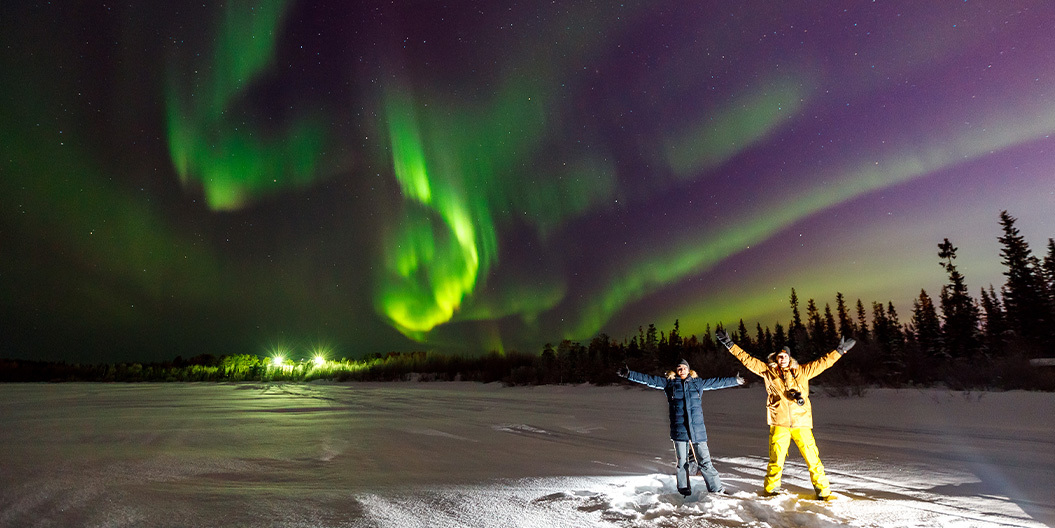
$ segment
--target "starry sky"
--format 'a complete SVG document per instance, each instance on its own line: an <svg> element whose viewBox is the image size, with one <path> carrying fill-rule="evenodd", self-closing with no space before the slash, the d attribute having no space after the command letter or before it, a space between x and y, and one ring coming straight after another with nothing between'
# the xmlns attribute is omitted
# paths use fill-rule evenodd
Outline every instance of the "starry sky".
<svg viewBox="0 0 1055 528"><path fill-rule="evenodd" d="M720 2L716 1L308 2L287 0L111 3L11 1L0 4L0 357L97 362L285 351L295 358L319 349L336 358L403 350L536 352L563 339L586 342L601 332L622 340L650 323L696 335L720 322L787 326L789 292L834 307L837 291L852 303L893 302L906 322L921 288L936 298L947 278L936 252L945 237L959 248L956 263L972 292L1002 283L998 214L1007 209L1037 254L1055 231L1055 3L1039 1Z"/></svg>

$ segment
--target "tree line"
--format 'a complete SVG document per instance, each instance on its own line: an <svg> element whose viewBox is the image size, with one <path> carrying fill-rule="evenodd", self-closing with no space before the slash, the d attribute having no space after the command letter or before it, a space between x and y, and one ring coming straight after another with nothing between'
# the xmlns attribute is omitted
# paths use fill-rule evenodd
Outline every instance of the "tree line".
<svg viewBox="0 0 1055 528"><path fill-rule="evenodd" d="M717 323L713 330L725 329L743 349L761 358L788 345L801 363L831 351L841 336L854 337L859 343L840 363L840 367L824 372L817 382L834 394L859 394L869 386L927 386L942 384L955 389L995 388L1055 390L1055 368L1031 367L1029 359L1055 355L1055 240L1049 238L1045 257L1036 257L1015 225L1016 219L1004 211L1000 213L1000 252L1006 281L998 290L992 285L980 289L977 299L970 294L964 276L955 265L957 248L947 239L937 246L937 262L949 276L935 299L922 288L904 322L893 302L850 303L839 291L822 309L812 297L803 305L792 287L789 298L790 320L749 329L742 319L733 328ZM248 354L220 356L205 355L153 364L78 365L0 359L0 381L304 381L324 378L338 381L455 380L524 384L607 384L619 382L614 370L625 364L638 371L662 372L684 357L701 376L727 376L743 370L740 363L714 341L710 324L701 335L683 336L677 319L666 332L651 324L639 328L637 334L619 340L602 333L585 344L570 340L545 345L540 353L494 353L473 357L424 352L376 354L359 359L283 362Z"/></svg>

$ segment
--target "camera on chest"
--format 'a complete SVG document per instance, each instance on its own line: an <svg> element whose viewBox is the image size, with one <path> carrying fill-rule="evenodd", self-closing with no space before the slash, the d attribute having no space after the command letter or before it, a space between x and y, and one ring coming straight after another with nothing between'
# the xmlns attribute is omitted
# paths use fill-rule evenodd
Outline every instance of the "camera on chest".
<svg viewBox="0 0 1055 528"><path fill-rule="evenodd" d="M786 394L788 398L796 402L798 405L803 406L805 403L804 399L800 391L796 389L788 389Z"/></svg>

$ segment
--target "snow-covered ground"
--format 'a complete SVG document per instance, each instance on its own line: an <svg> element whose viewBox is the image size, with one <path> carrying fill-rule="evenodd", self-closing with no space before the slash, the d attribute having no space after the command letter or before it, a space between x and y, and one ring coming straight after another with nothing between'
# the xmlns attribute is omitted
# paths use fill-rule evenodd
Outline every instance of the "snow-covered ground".
<svg viewBox="0 0 1055 528"><path fill-rule="evenodd" d="M667 434L664 394L639 387L552 386L516 388L466 383L404 383L380 384L0 384L0 527L130 526L235 527L685 526L689 527L938 526L1049 526L1055 523L1055 393L961 393L942 390L871 390L862 398L832 398L815 388L815 432L837 499L827 503L815 501L802 460L793 446L784 478L790 495L767 498L758 496L765 464L766 430L761 386L705 392L704 403L712 454L732 496L710 496L699 491L684 499L673 488L673 450Z"/></svg>

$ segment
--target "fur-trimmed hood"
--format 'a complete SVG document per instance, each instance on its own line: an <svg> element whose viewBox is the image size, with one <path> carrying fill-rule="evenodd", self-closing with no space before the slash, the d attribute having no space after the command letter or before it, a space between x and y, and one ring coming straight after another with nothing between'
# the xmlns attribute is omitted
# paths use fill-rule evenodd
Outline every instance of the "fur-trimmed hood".
<svg viewBox="0 0 1055 528"><path fill-rule="evenodd" d="M789 364L789 369L799 369L799 364L792 354L791 356L790 350L786 347L782 349L772 353L767 356L767 363L769 367L776 369L780 368L779 367L776 361L776 357L779 353L784 352L788 354L790 359Z"/></svg>
<svg viewBox="0 0 1055 528"><path fill-rule="evenodd" d="M666 376L667 379L674 379L678 376L675 371L667 371ZM687 379L692 378L699 378L695 371L690 369Z"/></svg>

